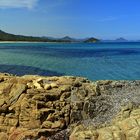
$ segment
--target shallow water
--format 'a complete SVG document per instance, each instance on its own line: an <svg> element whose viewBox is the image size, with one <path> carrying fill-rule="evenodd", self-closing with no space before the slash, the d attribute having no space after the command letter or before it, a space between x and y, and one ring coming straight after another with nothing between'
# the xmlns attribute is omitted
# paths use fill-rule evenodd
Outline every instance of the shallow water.
<svg viewBox="0 0 140 140"><path fill-rule="evenodd" d="M140 43L134 43L99 43L95 44L89 43L90 44L82 43L69 43L71 44L63 43L25 43L19 44L21 43L15 43L0 44L0 72L7 72L19 75L29 74L50 75L67 75L82 76L86 77L91 80L109 79L122 80L122 79L127 80L136 80L140 79Z"/></svg>

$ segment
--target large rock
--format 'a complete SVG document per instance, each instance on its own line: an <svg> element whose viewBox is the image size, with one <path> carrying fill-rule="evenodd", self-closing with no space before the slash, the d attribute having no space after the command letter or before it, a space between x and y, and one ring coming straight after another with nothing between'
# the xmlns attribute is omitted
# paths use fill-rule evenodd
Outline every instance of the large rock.
<svg viewBox="0 0 140 140"><path fill-rule="evenodd" d="M27 139L40 140L50 139L57 140L63 140L70 138L70 140L83 140L87 139L96 140L129 140L133 139L140 140L140 107L139 109L140 101L140 81L102 81L92 82L84 78L78 77L72 77L68 76L60 77L54 77L28 76L18 77L6 74L0 74L0 140L23 140Z"/></svg>

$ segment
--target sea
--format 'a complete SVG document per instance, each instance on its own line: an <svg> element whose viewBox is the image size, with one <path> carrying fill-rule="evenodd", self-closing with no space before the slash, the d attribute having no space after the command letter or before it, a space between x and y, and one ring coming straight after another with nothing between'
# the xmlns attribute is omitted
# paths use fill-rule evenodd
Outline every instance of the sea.
<svg viewBox="0 0 140 140"><path fill-rule="evenodd" d="M90 80L140 80L140 42L126 42L118 43L112 42L114 43L104 43L0 43L0 72L9 73L16 75L32 75L55 76L78 76L87 78Z"/></svg>

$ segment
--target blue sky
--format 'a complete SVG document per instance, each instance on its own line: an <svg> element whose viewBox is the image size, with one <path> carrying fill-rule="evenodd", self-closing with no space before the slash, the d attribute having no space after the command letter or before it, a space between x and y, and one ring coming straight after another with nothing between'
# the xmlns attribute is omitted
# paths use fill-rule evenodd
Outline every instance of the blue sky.
<svg viewBox="0 0 140 140"><path fill-rule="evenodd" d="M67 35L73 37L81 38L93 36L102 39L112 39L122 37L129 39L140 39L140 0L82 0L0 0L0 29L5 30L3 31L19 34L38 36L45 36L62 37Z"/></svg>

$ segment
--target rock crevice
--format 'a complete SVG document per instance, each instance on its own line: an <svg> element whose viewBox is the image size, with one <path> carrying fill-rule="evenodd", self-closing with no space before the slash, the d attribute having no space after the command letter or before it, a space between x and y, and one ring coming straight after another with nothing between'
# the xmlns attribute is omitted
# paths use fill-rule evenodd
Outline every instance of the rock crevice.
<svg viewBox="0 0 140 140"><path fill-rule="evenodd" d="M59 139L82 140L87 139L100 140L104 140L108 139L112 140L117 139L123 140L132 139L140 139L140 112L139 108L140 104L140 81L99 81L93 82L81 77L72 77L68 76L58 77L25 76L19 77L7 74L0 74L0 96L0 140L27 140L25 139L38 140L52 139L56 140Z"/></svg>

